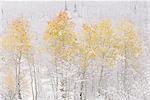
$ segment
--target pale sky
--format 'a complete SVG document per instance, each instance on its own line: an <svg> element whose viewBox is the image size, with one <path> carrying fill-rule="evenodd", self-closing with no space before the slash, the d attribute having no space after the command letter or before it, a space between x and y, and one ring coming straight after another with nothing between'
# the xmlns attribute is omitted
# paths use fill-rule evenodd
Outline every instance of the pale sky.
<svg viewBox="0 0 150 100"><path fill-rule="evenodd" d="M108 18L112 19L115 24L120 18L125 17L131 20L139 27L143 29L147 24L148 23L150 23L150 13L147 12L150 10L150 2L120 2L122 1L114 2L97 2L79 1L76 3L77 7L77 13L73 13L74 9L75 2L71 1L67 1L67 4L68 10L70 13L75 23L77 23L77 30L80 30L81 25L82 27L82 22L97 22L104 18ZM37 32L35 33L42 34L45 30L47 25L47 21L48 21L54 17L59 13L59 11L63 10L65 6L65 2L63 1L55 1L35 2L31 1L29 2L25 2L21 1L23 2L1 2L1 12L0 17L1 21L0 23L2 27L0 30L1 30L1 33L5 33L5 29L10 21L15 18L20 16L24 16L29 20L30 24L30 29L32 29L32 32ZM136 8L135 6L136 4Z"/></svg>

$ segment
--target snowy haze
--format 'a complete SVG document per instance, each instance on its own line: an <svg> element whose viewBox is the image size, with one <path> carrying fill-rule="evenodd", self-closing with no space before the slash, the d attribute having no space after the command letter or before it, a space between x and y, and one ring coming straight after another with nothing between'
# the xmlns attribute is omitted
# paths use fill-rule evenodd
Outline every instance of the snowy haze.
<svg viewBox="0 0 150 100"><path fill-rule="evenodd" d="M144 55L141 59L142 64L143 68L140 74L134 73L130 76L134 78L132 79L138 80L137 84L135 83L135 87L132 88L136 88L131 97L130 100L149 100L150 96L150 2L146 1L137 2L137 1L133 2L127 1L129 2L121 1L112 2L108 2L100 1L102 2L94 1L93 2L87 1L79 1L67 1L66 4L71 17L76 24L76 31L81 33L81 28L83 23L94 23L98 22L103 19L107 18L112 20L113 24L116 24L121 18L126 18L132 21L137 27L140 31L139 33L142 37L144 41L144 46L145 50ZM52 19L57 16L60 11L65 9L65 1L47 1L31 2L21 2L0 2L0 35L4 35L9 24L12 20L18 17L23 16L29 21L29 29L31 33L35 33L37 35L37 39L35 45L40 46L42 43L42 38L43 34L46 30L48 21ZM78 90L79 92L80 82L83 80L79 80L78 73L80 73L79 69L77 68L73 70L74 73L68 73L68 78L70 78L70 83L73 85L68 89L73 89L69 92L70 97L67 99L54 99L54 94L53 90L51 86L51 76L55 77L57 73L53 73L54 69L53 66L48 59L47 55L43 55L41 54L37 64L37 69L38 91L38 100L82 100L77 96L74 95L79 95ZM98 96L96 91L98 77L94 76L99 72L90 72L95 68L90 67L89 73L93 73L87 78L92 79L87 81L89 87L87 94L87 100L128 100L125 95L116 89L117 85L116 77L117 73L117 70L122 70L116 68L114 71L110 70L105 70L105 74L106 80L104 77L103 83L105 91L104 92L111 95L103 96ZM8 70L2 70L6 68L1 67L5 64L0 60L0 88L4 87L2 79L4 78L4 74ZM26 93L23 100L33 100L31 95ZM74 91L73 87L76 81L77 89ZM5 100L1 95L0 91L0 100ZM144 80L145 78L146 82L142 83L141 80ZM0 57L4 55L0 51ZM25 63L23 66L28 70ZM26 70L28 77L29 76L29 72ZM141 83L147 85L137 85ZM78 67L78 61L76 66L74 67ZM76 5L76 12L75 9L75 3ZM27 80L31 78L27 77ZM142 86L139 89L138 86ZM112 98L113 99L109 99L109 97ZM25 97L28 96L28 98ZM66 73L68 72L63 72Z"/></svg>
<svg viewBox="0 0 150 100"><path fill-rule="evenodd" d="M148 21L150 21L150 13L148 13L150 8L150 3L148 2L120 2L122 1L114 2L100 2L96 1L90 2L86 1L80 1L76 2L77 8L77 13L79 14L74 14L74 10L75 2L71 1L68 1L67 4L68 11L71 13L71 17L74 18L79 17L75 15L79 15L81 20L84 22L94 22L99 21L104 18L109 18L116 22L117 21L121 18L124 17L128 18L138 25L138 26L144 28ZM3 15L1 16L1 24L3 24L3 26L6 26L10 20L11 20L19 16L24 16L29 19L27 20L33 20L29 22L32 24L30 25L32 30L36 31L39 27L38 33L42 33L44 31L47 24L47 21L58 15L59 12L65 8L65 2L61 1L53 2L55 1L45 2L47 1L43 2L2 2L1 5L1 9L3 9ZM77 22L76 23L79 21L77 20L76 19ZM135 6L136 4L136 8Z"/></svg>

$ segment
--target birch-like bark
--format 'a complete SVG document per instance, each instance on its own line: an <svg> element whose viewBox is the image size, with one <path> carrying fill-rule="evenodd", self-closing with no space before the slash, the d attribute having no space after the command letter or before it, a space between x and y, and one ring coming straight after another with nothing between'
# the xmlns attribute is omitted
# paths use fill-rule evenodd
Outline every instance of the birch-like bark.
<svg viewBox="0 0 150 100"><path fill-rule="evenodd" d="M129 91L127 90L127 86L126 81L127 83L127 77L126 79L127 75L127 68L128 70L127 61L127 52L126 47L127 43L126 45L126 41L125 39L125 43L124 50L125 48L124 55L125 53L124 65L124 69L123 82L124 89L127 94L127 99L130 100Z"/></svg>
<svg viewBox="0 0 150 100"><path fill-rule="evenodd" d="M86 91L85 87L86 89L85 78L85 70L82 74L82 77L80 89L80 100L86 100L86 96L85 95Z"/></svg>
<svg viewBox="0 0 150 100"><path fill-rule="evenodd" d="M36 74L37 70L36 72L36 67L34 63L34 59L33 57L33 62L31 65L29 62L29 68L30 66L29 70L30 68L30 76L31 82L32 94L33 100L37 100L38 96L38 92L37 79L37 72Z"/></svg>
<svg viewBox="0 0 150 100"><path fill-rule="evenodd" d="M20 51L18 61L17 73L16 77L17 75L17 85L16 83L17 87L16 85L17 89L17 95L19 100L22 100L21 89L20 79L21 69L21 63L22 55Z"/></svg>
<svg viewBox="0 0 150 100"><path fill-rule="evenodd" d="M35 100L37 100L38 94L37 82L37 78L36 69L34 63L33 64L33 70L34 76L33 76L35 88Z"/></svg>
<svg viewBox="0 0 150 100"><path fill-rule="evenodd" d="M103 74L104 66L102 64L101 68L99 80L98 85L98 93L100 97L101 91L101 85Z"/></svg>
<svg viewBox="0 0 150 100"><path fill-rule="evenodd" d="M57 58L55 56L55 61L56 73L56 100L58 100L58 69L57 62Z"/></svg>
<svg viewBox="0 0 150 100"><path fill-rule="evenodd" d="M33 81L32 68L29 64L30 74L31 83L30 81L32 95L32 100L36 100L34 98L34 96L35 98L34 93Z"/></svg>

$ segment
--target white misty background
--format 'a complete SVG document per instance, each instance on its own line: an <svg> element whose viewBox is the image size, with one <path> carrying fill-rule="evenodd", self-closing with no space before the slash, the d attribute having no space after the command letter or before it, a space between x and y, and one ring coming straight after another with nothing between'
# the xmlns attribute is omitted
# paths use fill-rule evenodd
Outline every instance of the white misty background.
<svg viewBox="0 0 150 100"><path fill-rule="evenodd" d="M81 27L84 22L98 22L104 18L108 18L112 20L115 25L120 19L124 17L129 19L134 22L140 31L139 33L142 37L144 41L144 49L145 47L144 56L140 60L141 72L140 70L139 74L133 72L130 77L133 77L135 82L136 83L132 92L133 93L130 100L150 100L150 2L120 2L101 2L95 1L91 2L87 1L67 1L66 4L69 12L73 20L76 24L76 31L81 33ZM46 30L48 21L52 19L57 16L60 11L65 9L65 1L51 1L47 2L0 2L0 34L1 36L6 33L6 29L9 23L10 22L17 17L24 16L29 22L30 33L36 33L36 41L33 43L38 47L42 45L42 38L43 34ZM104 92L105 96L98 96L98 92L94 92L98 89L96 81L98 79L94 76L100 72L94 70L91 66L88 72L89 74L87 79L88 87L87 86L88 91L86 95L88 100L127 100L126 95L117 89L117 70L122 70L116 68L105 71L105 79L103 84L105 88ZM37 65L37 72L38 98L37 100L57 100L54 98L54 94L51 84L51 76L55 76L54 70L54 66L50 63L51 59L46 55L41 54L36 65ZM67 78L70 78L70 85L69 85L72 90L69 91L69 98L65 99L58 97L58 100L76 100L80 100L79 95L79 83L83 80L81 80L75 75L79 73L78 65L79 67L78 62L76 62L77 66L73 69L71 69L71 74L69 70ZM3 87L3 79L7 70L6 63L5 65L1 59L0 64L0 91ZM30 91L24 94L23 100L33 100ZM30 82L30 76L28 71L26 71L25 74ZM23 69L28 70L28 67L25 63ZM1 94L0 96L0 100L5 100ZM1 57L6 54L0 53ZM75 84L77 89L75 91L74 89ZM31 89L31 87L28 88ZM59 91L58 94L59 96Z"/></svg>

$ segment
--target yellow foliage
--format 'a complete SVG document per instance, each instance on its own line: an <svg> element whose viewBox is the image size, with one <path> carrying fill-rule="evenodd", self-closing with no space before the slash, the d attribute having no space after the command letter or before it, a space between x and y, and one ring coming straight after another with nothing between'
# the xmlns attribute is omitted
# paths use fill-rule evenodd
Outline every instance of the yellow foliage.
<svg viewBox="0 0 150 100"><path fill-rule="evenodd" d="M84 38L80 45L80 46L81 64L83 68L81 69L86 69L86 68L88 64L87 64L91 59L100 58L103 62L105 65L113 67L111 66L115 65L118 59L121 54L121 49L119 48L122 48L122 44L120 43L119 43L121 39L120 40L120 36L114 33L113 30L111 20L107 19L104 20L103 19L100 23L96 24L84 24L83 26L83 30ZM85 58L86 56L86 60L81 60ZM84 63L81 61L85 61ZM84 66L82 65L85 64Z"/></svg>
<svg viewBox="0 0 150 100"><path fill-rule="evenodd" d="M98 25L99 29L100 27L100 32L106 35L109 35L113 33L112 27L112 23L111 20L107 19L105 19L101 21Z"/></svg>
<svg viewBox="0 0 150 100"><path fill-rule="evenodd" d="M47 45L51 49L55 56L59 57L64 60L71 60L71 58L75 56L77 52L77 42L76 44L77 33L74 32L74 26L75 26L73 22L71 20L69 15L67 11L61 11L57 17L52 20L48 22L48 28L45 34L44 35L44 39Z"/></svg>
<svg viewBox="0 0 150 100"><path fill-rule="evenodd" d="M99 43L98 45L99 39L99 34L96 32L95 27L94 25L90 24L83 24L83 35L84 33L83 37L83 41L82 39L79 45L79 54L81 57L80 56L81 60L80 58L81 69L85 71L87 68L90 60L95 59L97 56L96 51L98 47Z"/></svg>
<svg viewBox="0 0 150 100"><path fill-rule="evenodd" d="M22 18L19 18L13 21L12 22L8 28L8 33L4 38L3 36L2 43L3 48L5 48L7 50L12 51L17 53L22 52L20 53L24 54L28 53L31 49L31 46L30 39L27 33L28 29L27 22L24 18L20 17Z"/></svg>
<svg viewBox="0 0 150 100"><path fill-rule="evenodd" d="M97 24L83 24L82 30L83 36L83 38L79 44L76 43L77 39L77 35L74 31L74 24L71 20L67 12L65 11L61 11L57 17L52 20L48 22L48 28L45 34L44 35L44 39L46 42L48 47L50 47L54 55L63 59L64 60L69 60L73 58L77 53L80 55L81 59L81 63L82 69L86 70L88 66L89 61L93 59L99 58L103 61L105 65L110 66L114 66L117 62L120 56L124 56L125 47L125 43L127 44L125 49L133 55L137 57L141 51L141 46L140 42L141 42L136 31L135 32L134 24L128 21L122 22L120 26L120 30L125 34L116 34L114 30L113 31L112 23L110 19L105 19L100 22Z"/></svg>
<svg viewBox="0 0 150 100"><path fill-rule="evenodd" d="M5 78L4 82L5 80L5 85L6 89L10 90L11 91L15 91L16 84L15 79L15 77L12 71L11 72L10 68L6 74Z"/></svg>
<svg viewBox="0 0 150 100"><path fill-rule="evenodd" d="M142 50L142 39L141 41L139 34L138 36L138 32L137 32L135 27L133 23L128 20L125 20L121 22L120 27L119 26L120 32L121 32L123 33L121 43L122 41L122 44L124 47L122 51L124 55L124 52L126 52L126 55L130 55L134 57L137 57L141 54Z"/></svg>

